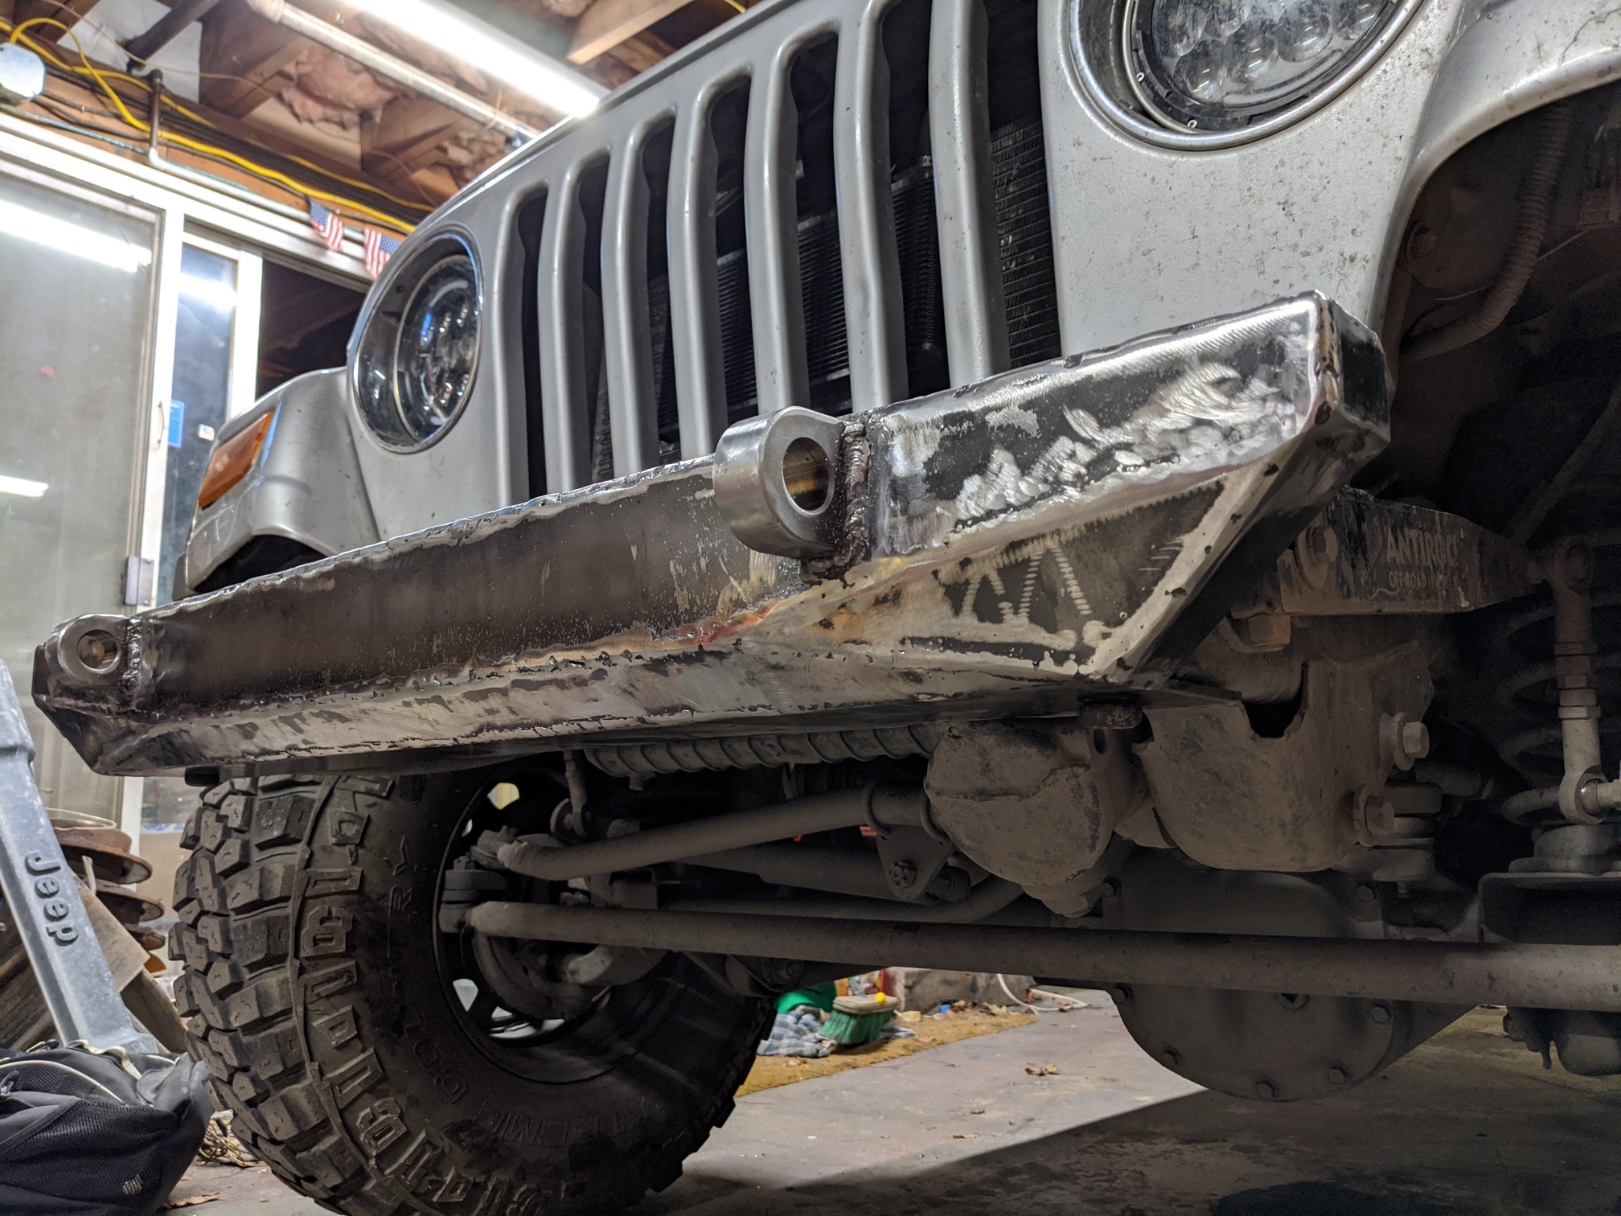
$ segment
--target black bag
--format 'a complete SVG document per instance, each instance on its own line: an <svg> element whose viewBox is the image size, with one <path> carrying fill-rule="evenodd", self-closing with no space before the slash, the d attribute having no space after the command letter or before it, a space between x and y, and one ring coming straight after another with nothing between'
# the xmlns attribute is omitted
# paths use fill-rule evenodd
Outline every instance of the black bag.
<svg viewBox="0 0 1621 1216"><path fill-rule="evenodd" d="M213 1107L202 1085L207 1068L191 1059L71 1047L0 1054L0 1212L13 1216L150 1216L158 1210L193 1160L204 1136Z"/></svg>

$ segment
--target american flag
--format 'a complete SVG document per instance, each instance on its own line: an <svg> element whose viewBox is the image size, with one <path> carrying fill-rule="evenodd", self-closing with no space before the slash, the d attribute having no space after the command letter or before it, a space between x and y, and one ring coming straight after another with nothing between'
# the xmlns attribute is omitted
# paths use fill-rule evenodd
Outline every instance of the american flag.
<svg viewBox="0 0 1621 1216"><path fill-rule="evenodd" d="M367 272L374 279L379 276L394 252L400 247L401 241L369 226L363 229L365 264Z"/></svg>
<svg viewBox="0 0 1621 1216"><path fill-rule="evenodd" d="M339 251L343 243L345 232L344 224L340 216L330 211L319 202L311 198L309 202L309 216L311 225L321 237L326 246L333 251Z"/></svg>

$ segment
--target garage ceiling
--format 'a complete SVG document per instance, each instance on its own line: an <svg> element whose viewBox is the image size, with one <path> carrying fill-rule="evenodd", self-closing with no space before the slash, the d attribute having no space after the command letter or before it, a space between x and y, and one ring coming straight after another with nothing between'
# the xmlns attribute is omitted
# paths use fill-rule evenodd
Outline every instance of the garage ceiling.
<svg viewBox="0 0 1621 1216"><path fill-rule="evenodd" d="M283 198L308 185L312 197L337 192L343 211L405 229L504 154L507 139L480 122L266 18L245 0L177 0L177 18L201 10L201 19L150 58L172 99L159 108L164 152ZM752 0L437 0L473 26L549 56L607 89L619 86L745 9ZM147 136L140 128L152 108L152 91L123 46L166 14L158 0L0 0L0 18L12 26L47 17L21 33L54 60L46 94L26 108L63 125L91 130L105 143L137 144ZM413 26L388 4L295 0L297 8L539 131L556 121L556 111L498 81L485 65L451 57L436 46L432 27ZM197 152L186 142L220 152L264 153L236 158ZM270 175L245 169L237 160L247 160Z"/></svg>

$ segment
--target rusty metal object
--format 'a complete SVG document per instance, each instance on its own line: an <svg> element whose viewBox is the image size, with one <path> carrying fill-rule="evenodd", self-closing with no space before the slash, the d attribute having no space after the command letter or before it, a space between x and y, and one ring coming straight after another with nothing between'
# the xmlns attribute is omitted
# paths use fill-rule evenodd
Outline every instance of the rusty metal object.
<svg viewBox="0 0 1621 1216"><path fill-rule="evenodd" d="M1077 916L1091 905L1089 894L1099 881L1089 873L1112 841L1114 826L1141 797L1123 740L1104 730L1047 722L961 724L948 729L932 757L926 783L933 823L971 860L997 876L1014 881L1060 915Z"/></svg>
<svg viewBox="0 0 1621 1216"><path fill-rule="evenodd" d="M1421 614L1469 612L1534 590L1525 555L1503 537L1460 517L1417 505L1379 500L1361 491L1342 490L1277 560L1278 604L1283 613L1297 615Z"/></svg>
<svg viewBox="0 0 1621 1216"><path fill-rule="evenodd" d="M132 841L126 833L85 816L84 821L66 818L52 818L52 827L67 859L78 877L84 878L87 858L95 878L95 897L144 949L150 951L160 949L165 942L162 934L141 927L143 922L156 921L164 915L163 905L136 892L134 885L148 880L154 872L150 862L132 852Z"/></svg>
<svg viewBox="0 0 1621 1216"><path fill-rule="evenodd" d="M35 700L97 771L138 774L202 767L233 772L471 762L590 738L593 746L698 737L857 727L1074 708L1078 697L1165 687L1171 671L1150 665L1161 649L1191 648L1388 435L1388 384L1375 337L1321 297L1307 296L1098 352L1004 374L978 385L871 411L846 424L834 556L844 566L816 571L748 550L734 538L715 501L711 460L690 461L430 530L131 617L71 621L39 650Z"/></svg>
<svg viewBox="0 0 1621 1216"><path fill-rule="evenodd" d="M1402 715L1416 723L1429 705L1433 690L1421 646L1410 644L1355 663L1316 658L1305 665L1304 694L1297 715L1279 738L1259 737L1243 704L1155 708L1147 710L1155 739L1137 748L1161 823L1178 846L1197 862L1219 869L1309 872L1331 867L1357 845L1377 838L1380 790L1396 759L1384 718Z"/></svg>
<svg viewBox="0 0 1621 1216"><path fill-rule="evenodd" d="M141 895L133 887L104 884L98 881L95 896L123 926L132 930L144 922L156 921L164 915L162 905Z"/></svg>
<svg viewBox="0 0 1621 1216"><path fill-rule="evenodd" d="M126 834L111 829L57 828L56 833L65 855L77 874L83 874L86 858L90 862L98 882L126 885L138 884L150 878L153 872L151 864L130 851L130 841ZM121 845L115 841L114 836L122 841Z"/></svg>
<svg viewBox="0 0 1621 1216"><path fill-rule="evenodd" d="M93 848L106 848L129 854L133 842L128 834L99 820L91 821L91 816L82 816L72 821L64 817L52 817L52 827L60 844L64 847Z"/></svg>

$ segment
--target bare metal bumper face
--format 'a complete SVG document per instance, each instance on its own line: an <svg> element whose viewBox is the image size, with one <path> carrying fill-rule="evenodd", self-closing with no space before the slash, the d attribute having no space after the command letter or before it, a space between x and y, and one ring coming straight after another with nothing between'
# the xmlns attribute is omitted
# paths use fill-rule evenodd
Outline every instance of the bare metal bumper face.
<svg viewBox="0 0 1621 1216"><path fill-rule="evenodd" d="M802 563L745 548L717 504L710 459L693 461L454 523L128 618L81 618L60 628L37 652L35 700L99 771L142 775L204 765L235 772L351 765L506 754L589 737L592 743L889 723L1070 708L1088 696L1168 696L1167 657L1197 641L1334 493L1388 439L1385 364L1372 335L1325 300L1308 296L844 420L825 557Z"/></svg>

